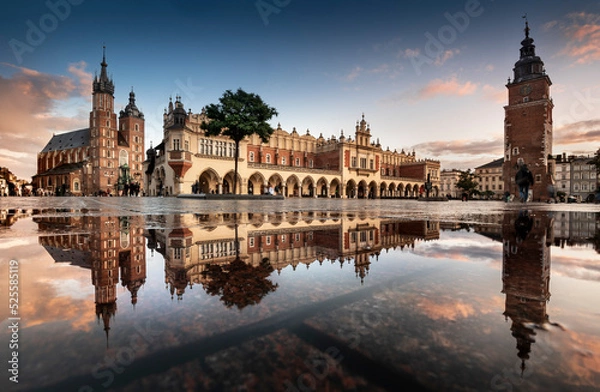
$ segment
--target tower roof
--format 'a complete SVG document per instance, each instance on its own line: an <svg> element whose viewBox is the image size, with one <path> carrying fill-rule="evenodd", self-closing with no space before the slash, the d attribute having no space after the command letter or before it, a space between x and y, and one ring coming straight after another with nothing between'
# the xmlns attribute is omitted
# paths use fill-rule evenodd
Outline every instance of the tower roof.
<svg viewBox="0 0 600 392"><path fill-rule="evenodd" d="M525 22L525 39L521 43L522 47L520 49L520 59L515 64L513 69L514 73L514 83L518 83L526 80L535 79L546 76L543 62L540 57L535 55L535 45L533 44L534 40L529 35L530 30L527 19Z"/></svg>
<svg viewBox="0 0 600 392"><path fill-rule="evenodd" d="M105 58L105 46L103 46L103 58L101 64L101 70L100 77L96 76L93 82L93 93L108 93L112 95L114 94L114 84L112 80L108 77L106 69L107 65Z"/></svg>
<svg viewBox="0 0 600 392"><path fill-rule="evenodd" d="M142 118L142 120L144 116L143 114L137 107L135 101L135 94L132 90L129 94L129 102L127 106L120 112L120 118L125 117L133 117Z"/></svg>

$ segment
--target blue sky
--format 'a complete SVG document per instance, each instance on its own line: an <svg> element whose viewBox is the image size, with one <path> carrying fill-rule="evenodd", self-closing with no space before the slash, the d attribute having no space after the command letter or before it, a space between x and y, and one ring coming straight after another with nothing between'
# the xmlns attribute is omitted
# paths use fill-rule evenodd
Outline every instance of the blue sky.
<svg viewBox="0 0 600 392"><path fill-rule="evenodd" d="M371 126L373 137L391 149L415 150L418 158L440 159L443 168L470 169L502 156L503 120L507 96L505 85L518 58L524 25L523 16L526 12L537 52L553 82L554 116L554 153L591 153L600 147L600 2L577 0L518 1L514 0L416 1L316 1L282 0L161 1L35 0L4 5L0 23L0 166L6 166L23 179L34 175L36 154L53 134L88 126L92 78L99 70L105 44L108 70L115 82L115 99L117 111L126 105L130 88L135 90L138 106L146 113L146 146L161 139L162 113L170 98L180 94L185 107L197 113L207 104L216 102L225 90L241 88L258 94L280 113L271 125L327 137L351 134L363 112Z"/></svg>

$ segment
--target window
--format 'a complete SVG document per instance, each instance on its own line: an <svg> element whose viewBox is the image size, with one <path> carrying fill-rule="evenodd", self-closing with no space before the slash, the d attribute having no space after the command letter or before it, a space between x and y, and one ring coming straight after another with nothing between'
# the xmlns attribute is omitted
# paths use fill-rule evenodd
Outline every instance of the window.
<svg viewBox="0 0 600 392"><path fill-rule="evenodd" d="M518 155L519 153L519 151L518 147L514 147L516 148L513 148L513 155Z"/></svg>
<svg viewBox="0 0 600 392"><path fill-rule="evenodd" d="M180 150L180 139L176 138L174 139L173 140L173 149L177 151Z"/></svg>
<svg viewBox="0 0 600 392"><path fill-rule="evenodd" d="M265 237L266 245L271 245L271 236L267 236Z"/></svg>
<svg viewBox="0 0 600 392"><path fill-rule="evenodd" d="M249 153L249 162L254 162L254 152L252 151L250 152Z"/></svg>
<svg viewBox="0 0 600 392"><path fill-rule="evenodd" d="M270 154L266 154L265 161L270 164L271 162L271 156Z"/></svg>
<svg viewBox="0 0 600 392"><path fill-rule="evenodd" d="M189 142L190 141L186 140L184 141L184 145L185 147L184 146L185 151L189 151Z"/></svg>
<svg viewBox="0 0 600 392"><path fill-rule="evenodd" d="M300 166L300 160L299 158L295 158L295 166Z"/></svg>
<svg viewBox="0 0 600 392"><path fill-rule="evenodd" d="M360 168L366 169L367 161L367 159L365 158L360 158Z"/></svg>
<svg viewBox="0 0 600 392"><path fill-rule="evenodd" d="M370 165L369 167L372 171L374 168L374 162L372 158L369 162L369 166Z"/></svg>
<svg viewBox="0 0 600 392"><path fill-rule="evenodd" d="M351 159L351 167L356 167L357 165L357 158L353 156Z"/></svg>
<svg viewBox="0 0 600 392"><path fill-rule="evenodd" d="M139 124L135 124L135 128L134 126L135 131L139 131ZM137 135L136 138L137 139ZM137 142L137 140L135 141Z"/></svg>
<svg viewBox="0 0 600 392"><path fill-rule="evenodd" d="M282 165L286 165L286 158L284 157L281 158L281 163Z"/></svg>
<svg viewBox="0 0 600 392"><path fill-rule="evenodd" d="M286 242L286 235L281 235L281 242L284 243Z"/></svg>
<svg viewBox="0 0 600 392"><path fill-rule="evenodd" d="M252 248L255 246L255 238L253 237L249 237L249 247Z"/></svg>

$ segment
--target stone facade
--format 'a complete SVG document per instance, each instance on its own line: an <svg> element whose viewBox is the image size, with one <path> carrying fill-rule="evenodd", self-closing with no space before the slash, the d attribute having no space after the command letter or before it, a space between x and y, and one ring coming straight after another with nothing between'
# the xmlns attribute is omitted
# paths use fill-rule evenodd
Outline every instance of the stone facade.
<svg viewBox="0 0 600 392"><path fill-rule="evenodd" d="M240 143L237 189L233 189L235 147L233 141L225 137L206 137L201 127L202 122L208 120L203 113L195 114L190 111L186 112L179 96L174 102L170 101L164 115L163 141L147 151L147 159L144 163L146 191L147 195L160 195L167 196L194 193L226 193L258 194L271 193L291 197L389 198L424 196L424 185L429 175L432 186L432 194L437 195L439 191L439 178L440 162L431 159L418 160L414 153L383 150L379 142L372 142L371 130L364 118L356 124L354 139L344 136L343 132L336 138L313 137L308 130L301 136L294 127L291 132L283 130L280 125L274 131L268 143L263 143L257 135L252 135Z"/></svg>
<svg viewBox="0 0 600 392"><path fill-rule="evenodd" d="M479 179L479 185L478 190L483 193L493 192L487 197L494 199L500 199L503 197L504 191L503 170L502 169L504 160L501 158L475 168L475 174Z"/></svg>

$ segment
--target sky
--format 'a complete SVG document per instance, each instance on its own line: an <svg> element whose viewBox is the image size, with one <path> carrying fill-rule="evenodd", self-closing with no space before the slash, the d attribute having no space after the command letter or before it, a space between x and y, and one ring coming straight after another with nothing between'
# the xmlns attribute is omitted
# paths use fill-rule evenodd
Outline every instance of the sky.
<svg viewBox="0 0 600 392"><path fill-rule="evenodd" d="M137 106L144 112L146 121L146 149L162 140L162 114L171 97L180 96L185 107L196 113L209 103L216 103L226 90L242 89L257 94L279 112L270 125L326 138L353 135L356 123L364 113L374 141L379 140L384 149L415 151L417 158L439 160L443 169L471 169L502 157L504 108L507 101L506 83L519 56L526 14L537 53L541 58L552 81L551 93L554 103L554 154L593 154L600 146L600 2L585 0L445 0L387 0L355 1L245 0L167 1L33 0L3 4L0 21L0 166L7 167L20 178L29 179L36 171L36 157L54 134L88 127L91 107L91 82L100 69L104 45L109 72L115 83L115 111L125 108L131 88L135 92Z"/></svg>

